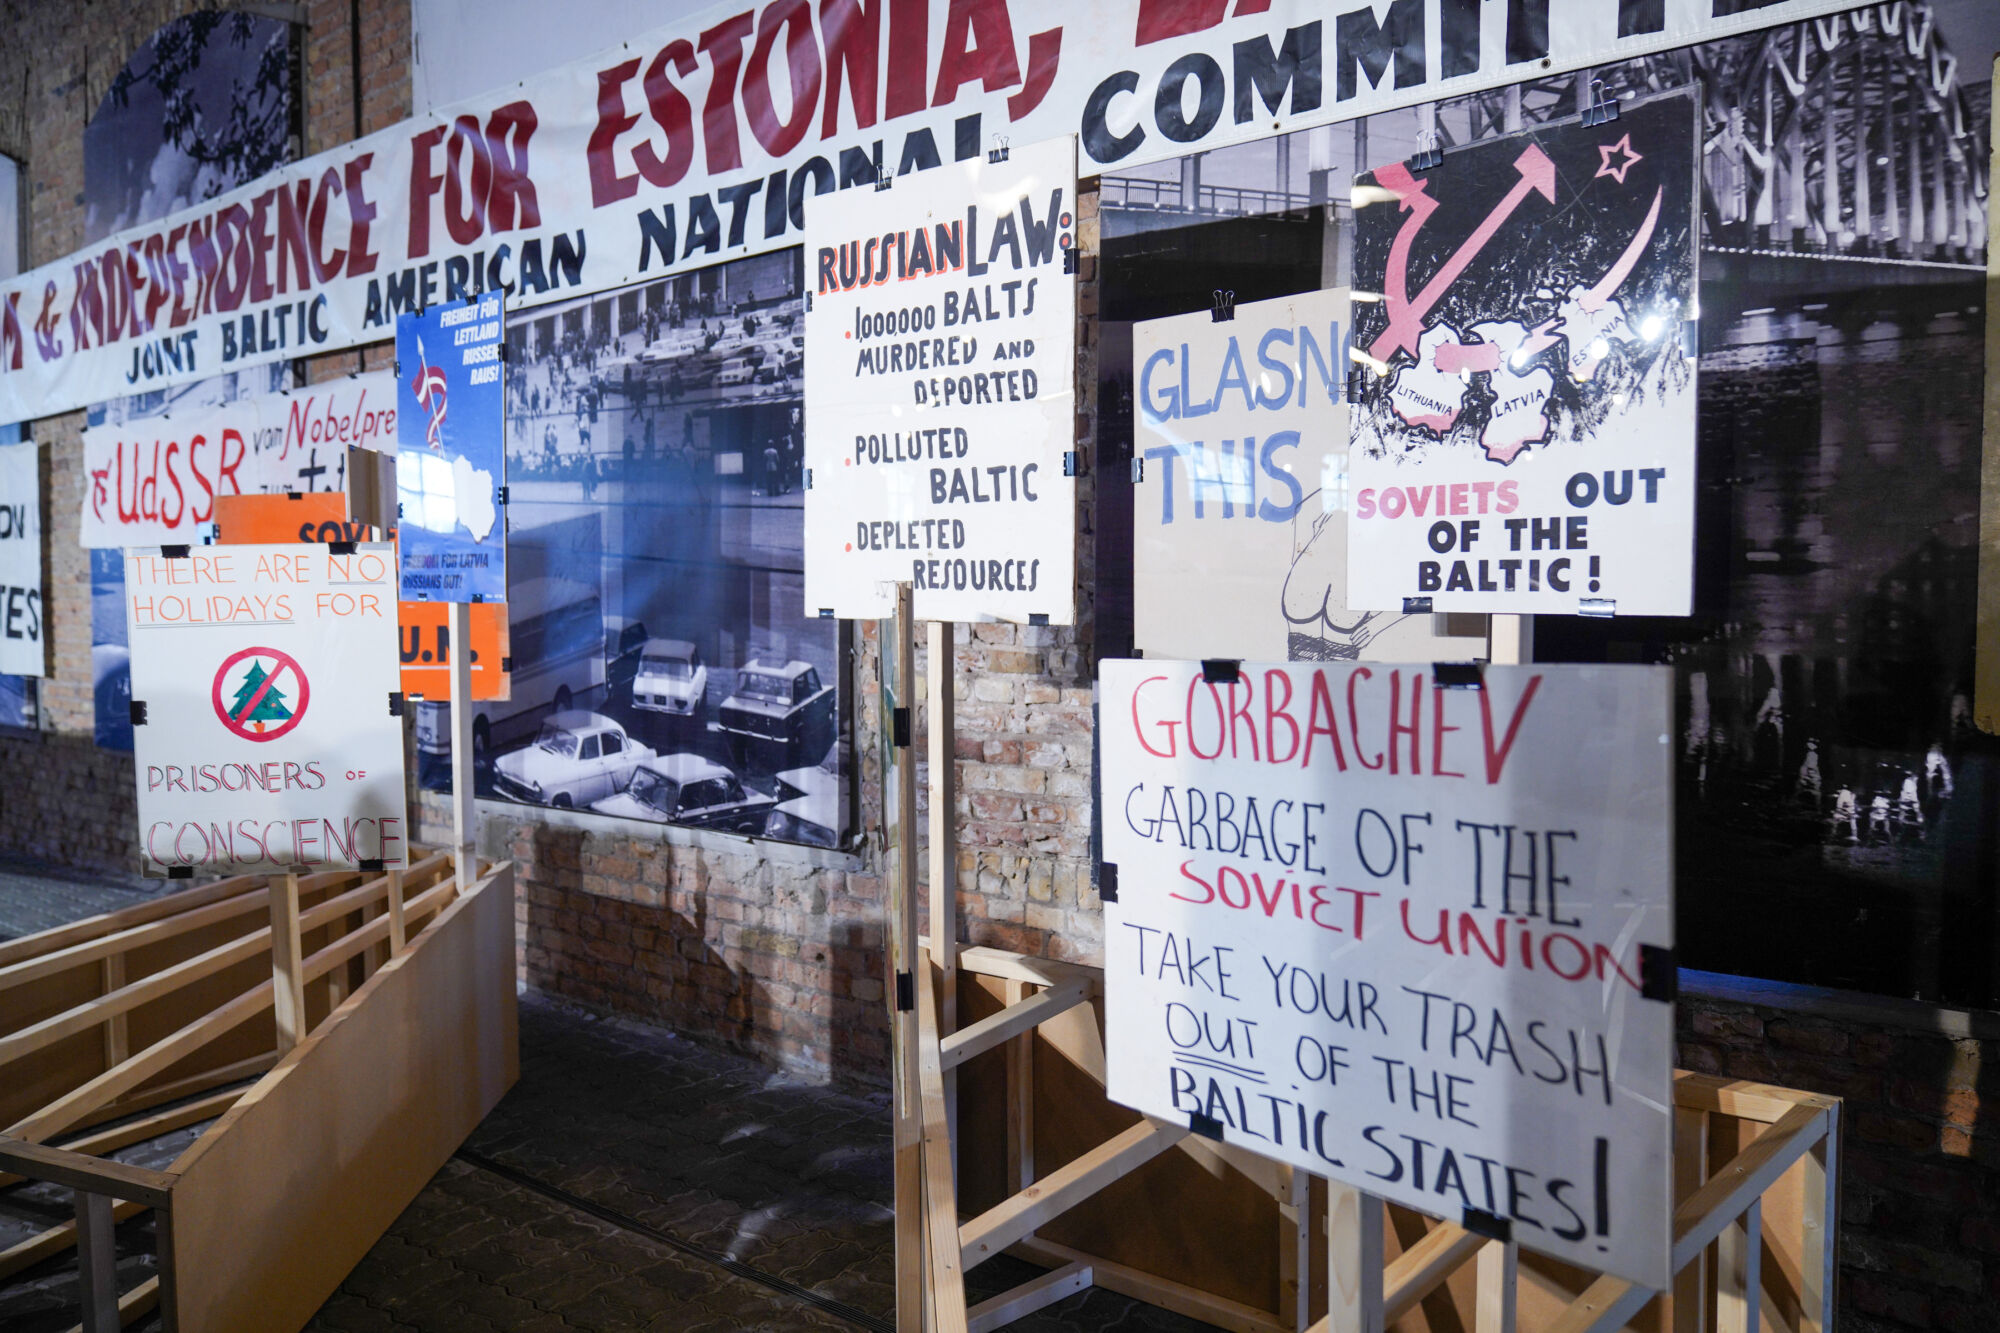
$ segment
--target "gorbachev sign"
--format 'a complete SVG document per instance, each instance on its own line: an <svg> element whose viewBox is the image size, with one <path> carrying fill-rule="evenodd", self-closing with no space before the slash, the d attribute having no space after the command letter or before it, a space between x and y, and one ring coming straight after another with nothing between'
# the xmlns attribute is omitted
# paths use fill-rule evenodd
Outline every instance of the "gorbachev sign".
<svg viewBox="0 0 2000 1333"><path fill-rule="evenodd" d="M1074 133L1084 176L1833 12L1839 0L1263 0L1107 0L1084 11L1062 0L776 0L756 6L724 5L623 42L601 56L346 144L158 222L126 231L0 286L0 421L31 419L240 367L389 339L398 312L499 287L517 307L608 289L725 258L798 244L809 197L985 153L997 137L1027 143Z"/></svg>

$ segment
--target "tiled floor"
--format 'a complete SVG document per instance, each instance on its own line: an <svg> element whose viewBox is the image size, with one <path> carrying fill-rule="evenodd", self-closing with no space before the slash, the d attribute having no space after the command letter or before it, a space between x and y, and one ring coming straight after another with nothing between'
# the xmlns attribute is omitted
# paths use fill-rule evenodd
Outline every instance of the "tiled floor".
<svg viewBox="0 0 2000 1333"><path fill-rule="evenodd" d="M846 1094L788 1080L752 1063L639 1024L590 1016L531 992L521 997L521 1080L307 1325L317 1333L488 1333L890 1329L893 1309L891 1178L886 1096ZM59 1333L77 1321L74 1256L43 1264L0 1290L0 1328L12 1333ZM1206 1326L1094 1289L1012 1326L1030 1333L1082 1330L1196 1333ZM0 872L0 937L104 909L102 894L133 891L100 884L52 894L50 881ZM0 1193L0 1249L68 1217L68 1193L39 1186ZM143 1219L120 1228L122 1288L152 1272L150 1228ZM970 1298L977 1301L1033 1274L1032 1268L1002 1258L973 1271ZM200 1127L116 1154L123 1160L164 1167Z"/></svg>

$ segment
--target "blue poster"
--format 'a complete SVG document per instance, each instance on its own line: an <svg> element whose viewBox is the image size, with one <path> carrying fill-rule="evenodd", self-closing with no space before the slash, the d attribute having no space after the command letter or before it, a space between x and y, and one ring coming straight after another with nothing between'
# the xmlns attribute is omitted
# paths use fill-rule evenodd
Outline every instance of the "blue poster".
<svg viewBox="0 0 2000 1333"><path fill-rule="evenodd" d="M450 303L399 317L397 324L400 551L400 597L413 601L477 602L506 600L505 523L500 497L504 483L502 337L502 296L491 292L472 301Z"/></svg>

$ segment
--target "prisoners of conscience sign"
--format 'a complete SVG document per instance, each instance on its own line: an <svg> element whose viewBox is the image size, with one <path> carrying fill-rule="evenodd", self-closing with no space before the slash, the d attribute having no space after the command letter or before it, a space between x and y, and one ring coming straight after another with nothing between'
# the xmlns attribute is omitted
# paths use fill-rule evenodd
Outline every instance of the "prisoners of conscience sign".
<svg viewBox="0 0 2000 1333"><path fill-rule="evenodd" d="M1316 660L1458 660L1485 654L1483 638L1439 638L1429 614L1346 609L1349 292L1331 288L1237 306L1232 320L1217 322L1208 310L1141 322L1134 326L1135 446L1142 464L1133 484L1135 645L1148 657Z"/></svg>
<svg viewBox="0 0 2000 1333"><path fill-rule="evenodd" d="M807 234L806 395L805 606L854 618L880 618L894 609L893 583L913 583L915 616L929 621L1073 619L1073 486L1063 462L1073 446L1075 279L1065 272L1065 253L1075 245L1075 148L1065 138L896 179L892 189L845 192L811 202Z"/></svg>
<svg viewBox="0 0 2000 1333"><path fill-rule="evenodd" d="M1692 601L1695 488L1695 247L1699 114L1690 93L1627 105L1617 119L1593 126L1574 121L1463 148L1419 176L1399 162L1355 177L1355 351L1380 370L1353 409L1348 603L1393 609L1425 597L1437 611L1687 615Z"/></svg>
<svg viewBox="0 0 2000 1333"><path fill-rule="evenodd" d="M1116 866L1116 896L1106 895L1106 1016L1110 1096L1129 1106L1434 1215L1497 1215L1523 1246L1658 1288L1669 1282L1672 1003L1648 997L1653 949L1671 946L1670 678L1663 667L1487 667L1481 689L1437 689L1428 667L1242 665L1237 682L1208 684L1196 663L1107 660L1100 671L1104 862Z"/></svg>
<svg viewBox="0 0 2000 1333"><path fill-rule="evenodd" d="M254 545L202 548L170 559L152 547L125 552L124 588L130 649L140 840L146 868L154 874L188 868L224 873L408 863L401 720L390 704L399 687L396 642L396 565L392 545L372 542L341 554L324 545Z"/></svg>

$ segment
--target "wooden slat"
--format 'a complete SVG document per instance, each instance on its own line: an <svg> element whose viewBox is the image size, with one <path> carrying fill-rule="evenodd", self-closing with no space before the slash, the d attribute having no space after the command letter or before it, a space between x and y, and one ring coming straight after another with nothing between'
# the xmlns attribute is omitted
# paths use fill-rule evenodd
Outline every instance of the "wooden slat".
<svg viewBox="0 0 2000 1333"><path fill-rule="evenodd" d="M1802 1158L1804 1168L1800 1292L1801 1312L1799 1333L1826 1333L1833 1323L1838 1224L1838 1127L1839 1107L1830 1108L1826 1135Z"/></svg>
<svg viewBox="0 0 2000 1333"><path fill-rule="evenodd" d="M959 951L959 964L962 970L980 975L1024 981L1039 986L1058 986L1068 982L1083 982L1094 990L1102 988L1102 969L1048 959L1036 958L985 946L969 946ZM919 938L919 944L928 947L928 936Z"/></svg>
<svg viewBox="0 0 2000 1333"><path fill-rule="evenodd" d="M0 1251L0 1281L16 1273L76 1246L76 1226L73 1218ZM149 1210L147 1205L119 1200L113 1210L114 1223L127 1220Z"/></svg>
<svg viewBox="0 0 2000 1333"><path fill-rule="evenodd" d="M118 955L207 926L263 910L266 894L260 883L258 888L157 920L28 957L0 969L0 992L77 967Z"/></svg>
<svg viewBox="0 0 2000 1333"><path fill-rule="evenodd" d="M1052 1266L1083 1261L1092 1265L1093 1285L1139 1300L1234 1333L1286 1333L1269 1312L1200 1289L1092 1255L1071 1247L1038 1237L1017 1242L1009 1252L1031 1262Z"/></svg>
<svg viewBox="0 0 2000 1333"><path fill-rule="evenodd" d="M1474 1333L1515 1333L1516 1321L1515 1297L1518 1278L1518 1247L1512 1242L1487 1245L1478 1252Z"/></svg>
<svg viewBox="0 0 2000 1333"><path fill-rule="evenodd" d="M1758 1333L1762 1303L1760 1283L1763 1242L1761 1200L1753 1199L1740 1218L1724 1228L1719 1236L1716 1287L1716 1333Z"/></svg>
<svg viewBox="0 0 2000 1333"><path fill-rule="evenodd" d="M1837 1104L1837 1099L1773 1086L1684 1071L1675 1071L1674 1099L1677 1106L1769 1124L1775 1123L1794 1108L1828 1109Z"/></svg>
<svg viewBox="0 0 2000 1333"><path fill-rule="evenodd" d="M1599 1278L1547 1326L1543 1333L1610 1333L1621 1328L1658 1293L1623 1279L1605 1276Z"/></svg>
<svg viewBox="0 0 2000 1333"><path fill-rule="evenodd" d="M104 1026L104 1063L107 1068L122 1062L129 1054L129 1027L126 1013L119 1012L107 1019ZM101 981L100 996L107 996L123 988L126 983L125 954L115 953L100 959Z"/></svg>
<svg viewBox="0 0 2000 1333"><path fill-rule="evenodd" d="M1077 983L1069 983L1042 991L943 1038L941 1045L941 1058L944 1069L948 1070L1088 1000L1088 988Z"/></svg>
<svg viewBox="0 0 2000 1333"><path fill-rule="evenodd" d="M1006 1190L1016 1192L1034 1183L1035 1176L1034 1131L1034 1033L1025 1031L1008 1044L1006 1056ZM1011 1006L1026 998L1026 982L1005 979L1002 983L1005 1001Z"/></svg>
<svg viewBox="0 0 2000 1333"><path fill-rule="evenodd" d="M1049 1271L1000 1295L976 1305L968 1312L967 1325L971 1333L987 1333L1007 1326L1092 1285L1092 1265L1086 1262L1077 1261Z"/></svg>
<svg viewBox="0 0 2000 1333"><path fill-rule="evenodd" d="M70 1128L84 1130L139 1114L217 1088L255 1078L270 1069L278 1061L276 1052L272 1051L164 1083L156 1084L117 1098L77 1119Z"/></svg>
<svg viewBox="0 0 2000 1333"><path fill-rule="evenodd" d="M239 894L264 888L263 876L239 876L145 901L132 907L79 920L60 927L0 943L0 967L10 967L22 961L145 924L162 920Z"/></svg>
<svg viewBox="0 0 2000 1333"><path fill-rule="evenodd" d="M388 871L387 904L390 921L389 940L391 955L399 953L405 948L407 940L407 930L405 914L405 872L399 869Z"/></svg>
<svg viewBox="0 0 2000 1333"><path fill-rule="evenodd" d="M958 1033L959 970L958 965L955 715L954 625L948 621L928 622L926 701L928 764L928 877L931 938L929 954L940 981L937 1033L944 1039ZM944 1060L943 1088L945 1119L952 1146L952 1159L956 1173L958 1117L957 1060Z"/></svg>
<svg viewBox="0 0 2000 1333"><path fill-rule="evenodd" d="M1384 1216L1381 1198L1330 1179L1328 1183L1328 1312L1313 1328L1314 1333L1382 1333L1386 1323L1383 1295Z"/></svg>
<svg viewBox="0 0 2000 1333"><path fill-rule="evenodd" d="M119 1333L115 1236L112 1214L113 1201L110 1197L77 1189L74 1202L78 1249L78 1281L82 1310L81 1328L88 1333Z"/></svg>
<svg viewBox="0 0 2000 1333"><path fill-rule="evenodd" d="M1308 1324L1307 1280L1311 1259L1309 1247L1313 1238L1309 1208L1311 1176L1301 1169L1287 1166L1279 1170L1279 1188L1273 1193L1277 1203L1278 1224L1276 1237L1279 1265L1279 1319L1281 1324L1301 1333Z"/></svg>
<svg viewBox="0 0 2000 1333"><path fill-rule="evenodd" d="M30 1179L47 1181L80 1190L157 1207L167 1205L175 1175L9 1137L0 1137L0 1165Z"/></svg>
<svg viewBox="0 0 2000 1333"><path fill-rule="evenodd" d="M161 1281L157 1275L134 1286L131 1290L120 1295L117 1300L117 1318L120 1326L129 1326L159 1306ZM84 1333L83 1325L79 1324L70 1328L69 1333Z"/></svg>
<svg viewBox="0 0 2000 1333"><path fill-rule="evenodd" d="M92 1156L99 1156L217 1116L227 1110L247 1089L247 1084L216 1092L133 1121L65 1142L59 1146L66 1150Z"/></svg>
<svg viewBox="0 0 2000 1333"><path fill-rule="evenodd" d="M961 1227L959 1236L967 1269L998 1253L1042 1225L1168 1149L1189 1133L1187 1128L1155 1120L1146 1118Z"/></svg>
<svg viewBox="0 0 2000 1333"><path fill-rule="evenodd" d="M272 884L268 938L272 962L274 1006L278 1048L282 1052L290 1051L303 1040L308 1028L303 976L299 884L297 875L288 874Z"/></svg>
<svg viewBox="0 0 2000 1333"><path fill-rule="evenodd" d="M922 1127L919 1091L917 1014L898 1009L892 997L889 1015L892 1040L892 1141L894 1145L894 1238L898 1333L920 1333L930 1318L930 1293L925 1270ZM916 927L918 844L915 748L911 746L888 747L895 778L893 804L885 791L885 817L891 813L894 848L885 904L888 972L891 983L916 976L921 956ZM880 626L877 721L883 728L891 725L891 707L914 707L914 632L912 592L909 583L898 583L894 620ZM894 694L885 693L893 681Z"/></svg>
<svg viewBox="0 0 2000 1333"><path fill-rule="evenodd" d="M926 1274L936 1333L966 1333L968 1322L960 1250L951 1126L948 1118L939 1045L937 987L940 979L926 952L919 951L917 977L918 1080L922 1130L922 1161L924 1185L924 1219L929 1267Z"/></svg>
<svg viewBox="0 0 2000 1333"><path fill-rule="evenodd" d="M1401 1318L1489 1243L1486 1238L1467 1231L1455 1223L1442 1222L1389 1264L1384 1275L1385 1320L1392 1322Z"/></svg>
<svg viewBox="0 0 2000 1333"><path fill-rule="evenodd" d="M1673 1173L1676 1199L1690 1197L1707 1177L1709 1111L1677 1105L1674 1111ZM1675 1275L1672 1291L1673 1333L1707 1333L1707 1268L1705 1254L1681 1268Z"/></svg>

